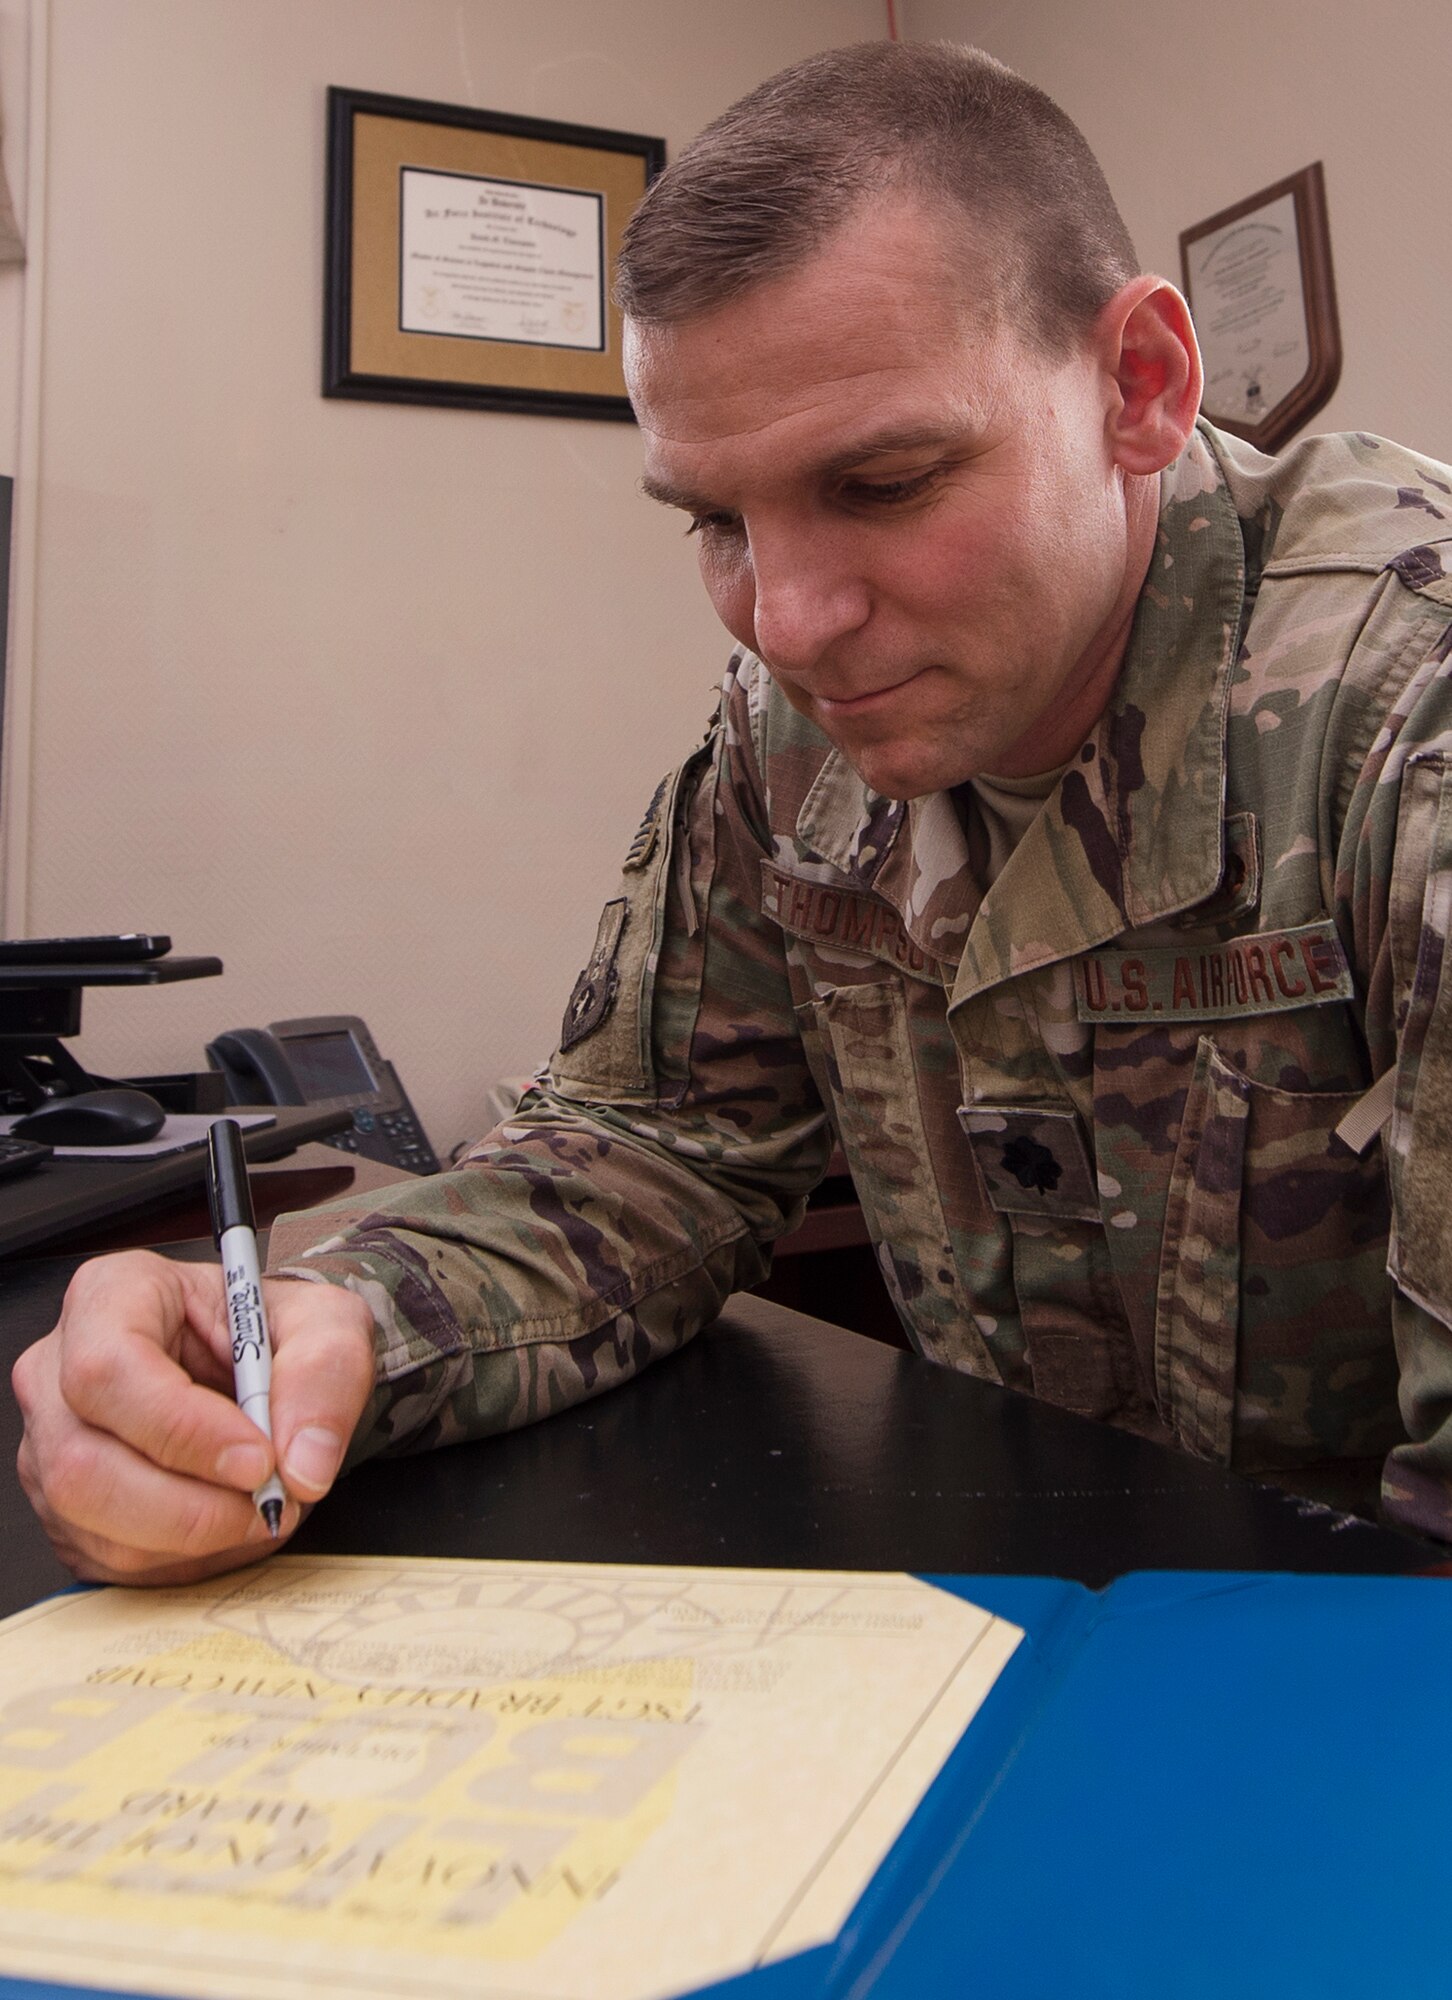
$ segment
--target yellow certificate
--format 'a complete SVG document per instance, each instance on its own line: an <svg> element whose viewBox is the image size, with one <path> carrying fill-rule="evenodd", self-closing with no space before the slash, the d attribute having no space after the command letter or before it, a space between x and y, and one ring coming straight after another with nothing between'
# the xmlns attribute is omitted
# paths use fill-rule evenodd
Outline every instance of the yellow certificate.
<svg viewBox="0 0 1452 2000"><path fill-rule="evenodd" d="M995 1616L904 1575L282 1557L249 1572L182 1590L88 1592L50 1600L0 1625L0 1968L9 1974L206 2000L649 2000L740 1972L833 1937L1023 1634Z"/></svg>

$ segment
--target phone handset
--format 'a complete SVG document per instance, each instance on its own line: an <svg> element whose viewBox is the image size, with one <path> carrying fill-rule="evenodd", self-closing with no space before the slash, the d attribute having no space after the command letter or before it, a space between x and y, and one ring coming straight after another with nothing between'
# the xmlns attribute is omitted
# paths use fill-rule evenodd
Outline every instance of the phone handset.
<svg viewBox="0 0 1452 2000"><path fill-rule="evenodd" d="M301 1105L308 1101L291 1063L276 1035L259 1028L241 1028L221 1034L205 1048L209 1065L223 1074L229 1104L242 1105L270 1104Z"/></svg>

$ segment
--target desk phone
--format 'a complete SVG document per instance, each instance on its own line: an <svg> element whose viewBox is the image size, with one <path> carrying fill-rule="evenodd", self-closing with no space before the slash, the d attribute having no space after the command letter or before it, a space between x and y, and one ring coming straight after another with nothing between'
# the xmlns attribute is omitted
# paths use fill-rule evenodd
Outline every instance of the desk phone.
<svg viewBox="0 0 1452 2000"><path fill-rule="evenodd" d="M352 1104L352 1127L322 1142L419 1175L438 1173L440 1166L393 1065L382 1057L365 1023L357 1016L329 1015L273 1022L267 1029L236 1029L219 1036L205 1049L208 1063L224 1075L229 1103L250 1105L337 1102Z"/></svg>

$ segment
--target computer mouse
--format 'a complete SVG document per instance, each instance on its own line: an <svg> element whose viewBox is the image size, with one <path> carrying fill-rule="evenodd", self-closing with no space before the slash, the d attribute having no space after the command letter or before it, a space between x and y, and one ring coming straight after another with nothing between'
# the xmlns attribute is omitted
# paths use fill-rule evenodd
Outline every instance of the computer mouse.
<svg viewBox="0 0 1452 2000"><path fill-rule="evenodd" d="M16 1120L10 1130L15 1136L40 1140L60 1147L123 1146L151 1138L161 1129L166 1115L161 1105L147 1093L132 1088L114 1087L85 1092L53 1100Z"/></svg>

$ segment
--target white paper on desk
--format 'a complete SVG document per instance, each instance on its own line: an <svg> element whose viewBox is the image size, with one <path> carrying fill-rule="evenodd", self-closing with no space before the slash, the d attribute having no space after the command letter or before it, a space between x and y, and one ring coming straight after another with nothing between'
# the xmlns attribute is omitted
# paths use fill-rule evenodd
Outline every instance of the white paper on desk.
<svg viewBox="0 0 1452 2000"><path fill-rule="evenodd" d="M217 1113L168 1115L159 1131L150 1139L125 1145L109 1146L54 1146L57 1158L105 1160L141 1160L160 1157L205 1145L210 1125L219 1117L231 1117L244 1129L269 1126L277 1123L274 1114L267 1112L247 1112L229 1110ZM8 1134L22 1113L0 1117L0 1134Z"/></svg>
<svg viewBox="0 0 1452 2000"><path fill-rule="evenodd" d="M1022 1637L1017 1626L904 1574L285 1556L238 1576L174 1590L112 1590L55 1598L0 1625L0 1973L200 2000L659 2000L833 1937Z"/></svg>

